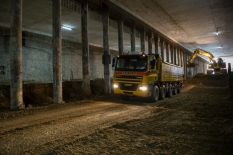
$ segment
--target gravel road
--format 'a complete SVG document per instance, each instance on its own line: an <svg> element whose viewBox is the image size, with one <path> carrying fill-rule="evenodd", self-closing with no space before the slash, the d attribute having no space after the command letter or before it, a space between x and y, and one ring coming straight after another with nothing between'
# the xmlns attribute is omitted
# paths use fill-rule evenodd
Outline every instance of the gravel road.
<svg viewBox="0 0 233 155"><path fill-rule="evenodd" d="M228 87L206 86L202 84L203 77L198 77L192 81L184 83L184 87L181 93L154 103L147 103L142 99L134 98L128 101L122 101L116 96L107 96L93 100L66 103L57 105L51 105L40 107L33 107L18 111L0 111L0 154L9 155L28 154L75 154L150 154L194 154L223 154L227 155L233 154L233 107L232 96L227 96Z"/></svg>

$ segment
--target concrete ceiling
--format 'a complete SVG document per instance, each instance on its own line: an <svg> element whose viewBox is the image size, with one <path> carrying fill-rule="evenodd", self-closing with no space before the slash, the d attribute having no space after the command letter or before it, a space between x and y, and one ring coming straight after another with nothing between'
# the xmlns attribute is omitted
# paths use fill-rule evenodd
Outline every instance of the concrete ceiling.
<svg viewBox="0 0 233 155"><path fill-rule="evenodd" d="M128 16L124 20L125 25L124 32L124 51L130 51L130 29L131 15L135 16L134 20L141 21L134 24L139 24L144 23L156 32L164 34L169 39L179 44L192 52L197 48L200 48L210 52L216 57L222 56L225 60L225 61L233 63L233 0L142 0L109 0L109 4L114 5L116 10L109 10L113 12L120 9L126 12L120 16ZM24 30L34 32L41 34L52 35L52 0L23 0L23 20L22 25ZM80 5L76 1L80 0L63 0L62 17L62 24L71 27L72 31L62 29L62 36L67 39L79 42L81 42L81 24ZM90 5L89 18L89 39L91 45L102 46L103 38L102 26L101 7ZM10 11L11 7L11 0L0 0L0 26L10 27L10 19L11 15ZM117 20L111 18L110 21L109 38L110 48L118 50ZM139 34L140 28L136 28L136 50L140 51L140 43ZM96 4L100 4L105 0L95 0ZM216 36L216 32L220 33ZM146 42L146 50L147 48L147 40ZM131 14L130 16L125 14Z"/></svg>
<svg viewBox="0 0 233 155"><path fill-rule="evenodd" d="M233 0L143 0L145 1L137 0L117 0L118 5L122 5L134 13L138 15L143 18L150 23L159 31L183 46L192 51L193 51L197 48L200 48L210 52L216 57L222 56L233 64L233 51ZM217 31L219 34L215 35ZM231 59L228 58L231 56Z"/></svg>

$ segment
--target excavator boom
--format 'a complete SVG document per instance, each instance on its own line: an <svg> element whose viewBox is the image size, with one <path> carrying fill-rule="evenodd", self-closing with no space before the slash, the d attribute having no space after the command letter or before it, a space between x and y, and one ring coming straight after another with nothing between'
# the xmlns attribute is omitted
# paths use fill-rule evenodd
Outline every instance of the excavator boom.
<svg viewBox="0 0 233 155"><path fill-rule="evenodd" d="M193 53L190 58L187 64L187 67L195 67L199 64L192 63L192 62L196 57L198 54L204 56L208 57L211 63L209 63L209 68L208 66L207 74L213 74L211 73L215 74L215 72L221 74L226 73L226 64L223 60L222 58L218 58L216 62L216 60L214 60L214 56L209 52L206 51L199 48L197 48Z"/></svg>
<svg viewBox="0 0 233 155"><path fill-rule="evenodd" d="M209 52L206 51L199 48L197 48L191 56L189 61L191 64L194 59L198 54L204 56L208 57L210 60L211 61L213 61L214 56Z"/></svg>

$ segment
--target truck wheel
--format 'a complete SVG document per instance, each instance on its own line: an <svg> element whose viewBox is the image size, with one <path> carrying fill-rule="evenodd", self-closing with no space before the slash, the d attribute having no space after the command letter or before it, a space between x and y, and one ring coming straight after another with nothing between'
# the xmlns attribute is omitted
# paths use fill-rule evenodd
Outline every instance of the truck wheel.
<svg viewBox="0 0 233 155"><path fill-rule="evenodd" d="M129 100L130 96L125 95L121 95L120 97L121 99L127 101L125 100Z"/></svg>
<svg viewBox="0 0 233 155"><path fill-rule="evenodd" d="M180 93L182 89L182 85L179 81L177 88L177 93Z"/></svg>
<svg viewBox="0 0 233 155"><path fill-rule="evenodd" d="M165 85L162 85L160 89L159 95L159 99L162 100L165 98L166 93L166 89Z"/></svg>
<svg viewBox="0 0 233 155"><path fill-rule="evenodd" d="M152 94L150 98L150 101L154 102L158 101L159 95L159 89L157 85L154 85L152 90Z"/></svg>
<svg viewBox="0 0 233 155"><path fill-rule="evenodd" d="M173 95L176 95L177 93L177 88L178 90L177 86L178 87L176 83L174 83L173 86L174 90L173 88Z"/></svg>
<svg viewBox="0 0 233 155"><path fill-rule="evenodd" d="M173 93L173 91L172 84L169 84L168 86L168 90L167 95L168 97L172 97Z"/></svg>

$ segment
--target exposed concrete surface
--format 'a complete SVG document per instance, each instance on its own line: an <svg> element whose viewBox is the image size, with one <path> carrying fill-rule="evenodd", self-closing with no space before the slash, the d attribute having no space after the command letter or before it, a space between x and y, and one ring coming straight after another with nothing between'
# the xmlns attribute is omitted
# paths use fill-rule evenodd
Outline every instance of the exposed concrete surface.
<svg viewBox="0 0 233 155"><path fill-rule="evenodd" d="M38 39L36 33L35 36L30 38L25 38L25 46L23 46L22 59L23 59L22 63L23 69L23 81L40 82L49 83L47 82L52 82L53 77L52 64L52 46L50 42L42 39ZM82 61L81 48L77 46L74 46L71 41L70 44L64 44L62 50L63 50L62 57L62 77L63 81L68 81L73 80L82 79ZM97 78L103 78L104 74L102 59L103 52L102 48L90 46L90 79L93 80ZM5 66L5 74L0 76L0 82L8 82L10 78L10 69L9 65L10 61L9 52L9 39L6 45L4 43L5 38L3 35L0 35L0 66ZM118 52L111 51L111 57L118 55ZM113 75L113 71L110 64L109 66L110 74L111 77Z"/></svg>

